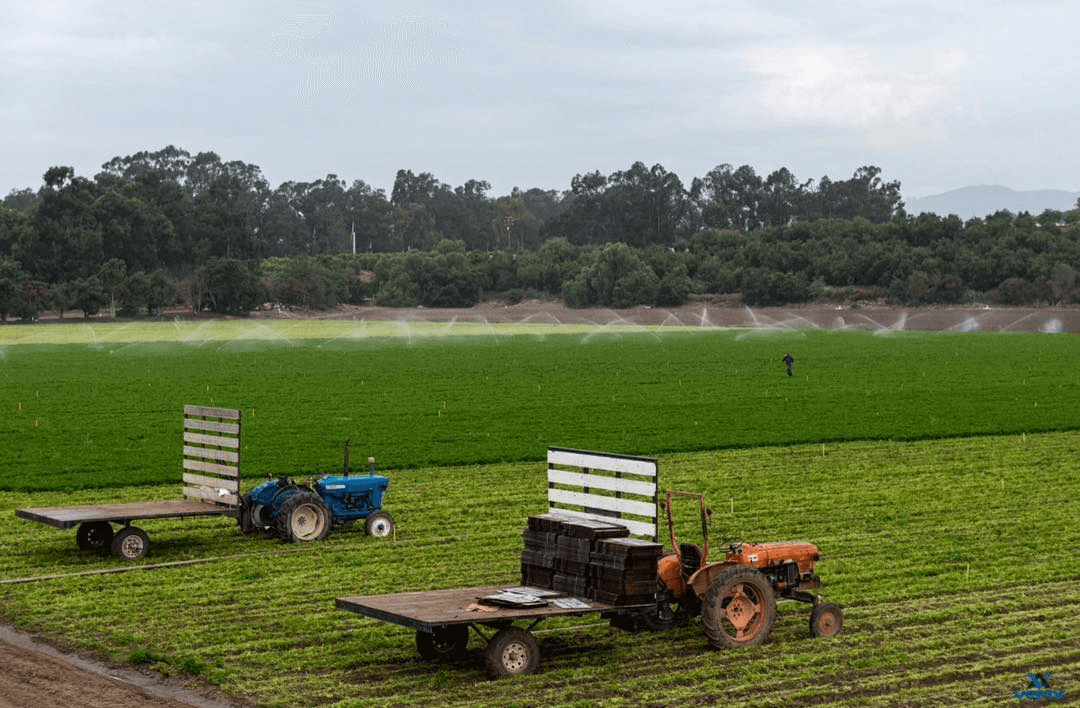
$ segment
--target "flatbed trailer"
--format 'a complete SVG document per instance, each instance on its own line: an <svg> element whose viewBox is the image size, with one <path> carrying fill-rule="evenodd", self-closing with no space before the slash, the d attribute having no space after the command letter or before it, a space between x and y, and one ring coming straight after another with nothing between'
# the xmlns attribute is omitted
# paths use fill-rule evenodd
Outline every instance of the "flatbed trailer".
<svg viewBox="0 0 1080 708"><path fill-rule="evenodd" d="M490 586L337 598L334 605L338 609L416 630L416 644L421 656L430 661L452 661L461 657L467 644L470 628L486 641L485 664L490 674L497 676L535 672L539 659L539 646L531 632L542 620L554 617L570 617L597 614L607 618L623 614L637 614L652 609L655 603L623 604L615 605L554 592L546 589L515 585ZM500 597L508 594L537 597L544 605L531 607L516 607L485 604L485 598ZM525 627L514 626L515 622L527 622Z"/></svg>
<svg viewBox="0 0 1080 708"><path fill-rule="evenodd" d="M132 559L145 555L149 547L149 539L144 530L130 524L135 520L216 516L238 516L241 508L239 467L241 414L239 410L188 405L184 407L183 498L175 500L58 507L16 509L17 517L46 524L59 529L68 529L77 526L76 542L81 550L108 548L117 557ZM122 525L121 530L114 532L111 524Z"/></svg>
<svg viewBox="0 0 1080 708"><path fill-rule="evenodd" d="M470 628L486 642L484 658L488 672L495 677L536 672L540 647L530 631L547 618L598 614L605 618L640 615L656 610L658 598L653 595L655 580L646 595L597 599L597 592L583 597L580 592L528 584L523 561L523 580L519 585L502 585L336 598L335 608L416 630L416 647L423 658L437 663L460 660L468 643ZM627 533L648 538L654 546L657 539L657 461L650 458L551 447L548 451L548 513L588 524L594 522L607 527L618 524ZM511 598L528 598L516 605ZM655 579L655 563L648 572Z"/></svg>

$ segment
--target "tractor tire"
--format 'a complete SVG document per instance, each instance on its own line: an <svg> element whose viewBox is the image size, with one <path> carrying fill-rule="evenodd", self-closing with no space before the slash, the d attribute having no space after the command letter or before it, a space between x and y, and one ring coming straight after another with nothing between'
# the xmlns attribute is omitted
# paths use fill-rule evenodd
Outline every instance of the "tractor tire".
<svg viewBox="0 0 1080 708"><path fill-rule="evenodd" d="M286 542L306 542L322 540L328 535L332 525L331 513L322 498L312 491L302 487L286 499L282 504L276 519L276 530L279 537Z"/></svg>
<svg viewBox="0 0 1080 708"><path fill-rule="evenodd" d="M126 560L134 560L145 556L149 549L150 544L148 536L144 531L136 527L129 526L120 530L112 540L111 549L113 555Z"/></svg>
<svg viewBox="0 0 1080 708"><path fill-rule="evenodd" d="M237 518L241 533L247 535L255 532L258 528L254 520L254 509L255 505L251 497L249 492L242 497L239 512Z"/></svg>
<svg viewBox="0 0 1080 708"><path fill-rule="evenodd" d="M80 550L99 550L105 548L110 548L114 538L114 532L110 523L106 521L82 522L77 529L76 538L77 545Z"/></svg>
<svg viewBox="0 0 1080 708"><path fill-rule="evenodd" d="M367 535L380 538L389 536L393 534L395 525L393 517L387 511L377 511L367 517L365 524L365 530Z"/></svg>
<svg viewBox="0 0 1080 708"><path fill-rule="evenodd" d="M485 665L488 673L492 678L536 673L539 663L539 645L535 638L529 631L516 627L508 627L497 632L488 643L485 649Z"/></svg>
<svg viewBox="0 0 1080 708"><path fill-rule="evenodd" d="M732 566L722 571L711 583L702 605L702 617L705 634L711 643L718 648L731 648L761 645L767 638L775 620L776 606L773 590L767 579L758 570L745 566Z"/></svg>
<svg viewBox="0 0 1080 708"><path fill-rule="evenodd" d="M434 663L448 663L460 660L463 656L468 643L469 633L468 625L450 625L438 628L433 632L416 631L416 647L422 658L427 661Z"/></svg>
<svg viewBox="0 0 1080 708"><path fill-rule="evenodd" d="M838 635L843 625L843 613L840 607L833 603L826 602L815 606L811 613L809 623L811 637L832 637Z"/></svg>

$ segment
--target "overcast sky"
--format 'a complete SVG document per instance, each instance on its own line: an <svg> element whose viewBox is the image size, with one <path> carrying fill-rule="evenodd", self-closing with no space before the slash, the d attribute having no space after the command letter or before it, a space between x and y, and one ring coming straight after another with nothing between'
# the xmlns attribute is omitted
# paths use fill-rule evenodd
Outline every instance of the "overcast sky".
<svg viewBox="0 0 1080 708"><path fill-rule="evenodd" d="M1080 42L1080 3L1070 0L892 0L646 1L343 3L227 2L10 2L0 0L0 196L25 187L38 189L49 166L67 165L91 179L110 158L172 146L259 165L271 186L337 175L350 183L358 179L390 193L397 169L427 172L453 187L475 178L492 184L491 198L517 187L567 190L575 173L622 171L637 161L675 171L686 185L719 164L750 165L763 177L785 166L799 179L848 179L861 165L878 165L885 180L900 180L905 199L970 185L996 184L1018 189L1080 189Z"/></svg>

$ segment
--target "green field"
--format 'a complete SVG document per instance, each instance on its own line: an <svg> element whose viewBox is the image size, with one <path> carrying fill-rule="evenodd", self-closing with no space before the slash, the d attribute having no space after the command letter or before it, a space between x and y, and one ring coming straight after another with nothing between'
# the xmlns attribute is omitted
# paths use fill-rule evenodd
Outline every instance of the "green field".
<svg viewBox="0 0 1080 708"><path fill-rule="evenodd" d="M1065 335L803 332L485 327L426 325L350 323L291 329L240 323L169 340L166 328L0 327L0 435L6 452L0 492L0 616L56 642L206 681L259 705L805 705L1000 705L1028 687L1027 672L1049 672L1071 702L1080 694L1080 504L1074 339ZM713 651L697 625L660 634L625 634L592 617L540 624L541 672L508 682L485 679L478 638L461 666L438 667L419 660L410 630L334 610L336 596L516 581L525 519L545 508L544 451L549 444L659 456L662 487L704 492L714 508L713 540L807 540L819 544L825 596L845 607L845 631L832 641L808 638L806 607L783 602L771 640L757 649ZM14 518L16 507L177 498L179 419L183 403L212 403L244 409L243 467L249 476L339 467L344 439L352 440L354 460L372 453L392 480L386 506L398 520L397 538L378 541L348 529L308 547L241 535L229 519L146 521L153 544L148 563L177 564L129 573L119 559L76 551L72 534ZM795 377L786 377L779 359L788 350L796 356Z"/></svg>
<svg viewBox="0 0 1080 708"><path fill-rule="evenodd" d="M578 327L319 322L163 324L0 328L0 442L10 463L0 470L0 490L82 489L175 481L181 406L194 402L244 410L244 466L250 476L331 469L340 464L343 443L387 469L542 459L548 445L647 454L853 440L907 440L1080 429L1080 377L1075 376L1076 340L1067 335L899 332L883 335L854 331L771 331L622 327ZM787 378L780 360L786 350L796 355L795 375Z"/></svg>

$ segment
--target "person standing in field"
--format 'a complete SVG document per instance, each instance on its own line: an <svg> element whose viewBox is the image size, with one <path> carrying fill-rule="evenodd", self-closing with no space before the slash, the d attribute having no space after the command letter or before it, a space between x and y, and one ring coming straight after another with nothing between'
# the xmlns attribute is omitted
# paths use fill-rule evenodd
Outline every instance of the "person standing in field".
<svg viewBox="0 0 1080 708"><path fill-rule="evenodd" d="M782 360L786 367L787 374L789 377L793 375L793 366L794 360L793 356L789 353L785 353L785 354Z"/></svg>

